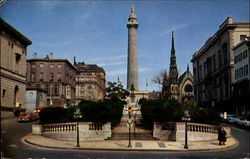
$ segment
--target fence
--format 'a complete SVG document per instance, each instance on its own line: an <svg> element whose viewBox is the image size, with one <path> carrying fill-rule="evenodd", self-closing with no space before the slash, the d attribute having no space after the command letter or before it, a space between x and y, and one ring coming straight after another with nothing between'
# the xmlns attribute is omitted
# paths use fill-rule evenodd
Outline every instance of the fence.
<svg viewBox="0 0 250 159"><path fill-rule="evenodd" d="M160 123L155 122L154 124L153 137L157 138L161 140L180 141L184 141L185 139L185 123L183 122L178 122ZM190 141L199 141L210 140L214 140L218 138L218 126L208 125L204 124L192 123L187 123L188 139ZM231 136L231 129L226 127L225 129L229 137L230 136Z"/></svg>
<svg viewBox="0 0 250 159"><path fill-rule="evenodd" d="M35 134L40 135L51 138L62 140L72 141L76 141L77 125L77 123L61 123L59 124L54 124L36 125L32 125L32 133ZM104 124L88 122L79 122L79 137L80 141L90 141L103 140L107 139L111 137L111 123L109 122Z"/></svg>

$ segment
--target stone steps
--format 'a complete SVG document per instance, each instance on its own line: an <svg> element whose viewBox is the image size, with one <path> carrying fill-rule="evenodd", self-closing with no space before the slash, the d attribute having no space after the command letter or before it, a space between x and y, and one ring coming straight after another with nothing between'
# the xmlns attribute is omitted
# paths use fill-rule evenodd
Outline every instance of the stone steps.
<svg viewBox="0 0 250 159"><path fill-rule="evenodd" d="M131 132L131 140L156 140L154 137L153 139L152 132L144 133L146 132L142 133L135 133ZM112 140L128 140L129 138L129 134L128 132L126 133L112 133L111 141Z"/></svg>

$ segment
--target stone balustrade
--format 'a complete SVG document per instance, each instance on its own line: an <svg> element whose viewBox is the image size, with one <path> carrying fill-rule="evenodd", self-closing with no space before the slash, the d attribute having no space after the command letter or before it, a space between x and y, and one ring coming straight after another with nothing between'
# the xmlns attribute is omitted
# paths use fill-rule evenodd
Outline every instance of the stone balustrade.
<svg viewBox="0 0 250 159"><path fill-rule="evenodd" d="M70 131L68 132L72 131L76 131L77 123L64 123L62 124L50 124L42 125L42 131L45 132L61 132Z"/></svg>
<svg viewBox="0 0 250 159"><path fill-rule="evenodd" d="M36 125L32 125L32 133L35 134L40 135L51 138L62 140L72 141L76 141L77 125L77 123L61 123L59 124L52 124ZM103 140L107 139L111 137L111 123L109 122L104 124L100 123L84 122L79 122L79 140L82 141L90 141Z"/></svg>
<svg viewBox="0 0 250 159"><path fill-rule="evenodd" d="M155 122L154 124L153 137L157 138L161 140L180 141L184 141L185 139L185 122L175 122L163 123L165 124ZM210 140L214 140L218 138L218 126L208 125L204 124L192 123L187 123L188 139L188 141L199 141ZM226 127L225 126L226 133L227 131L227 136L230 137L231 135L231 133L230 128Z"/></svg>

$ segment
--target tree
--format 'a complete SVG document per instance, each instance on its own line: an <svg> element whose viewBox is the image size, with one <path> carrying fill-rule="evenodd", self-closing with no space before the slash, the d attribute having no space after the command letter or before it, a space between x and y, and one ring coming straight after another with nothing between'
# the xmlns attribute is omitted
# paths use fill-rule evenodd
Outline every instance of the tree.
<svg viewBox="0 0 250 159"><path fill-rule="evenodd" d="M127 96L129 96L129 92L125 89L124 89L122 84L120 83L112 82L108 82L108 87L106 89L107 96L113 98L126 99Z"/></svg>
<svg viewBox="0 0 250 159"><path fill-rule="evenodd" d="M159 84L162 86L162 93L161 97L164 99L170 99L170 86L169 77L166 70L163 70L159 72L159 75L155 76L152 80L154 83Z"/></svg>

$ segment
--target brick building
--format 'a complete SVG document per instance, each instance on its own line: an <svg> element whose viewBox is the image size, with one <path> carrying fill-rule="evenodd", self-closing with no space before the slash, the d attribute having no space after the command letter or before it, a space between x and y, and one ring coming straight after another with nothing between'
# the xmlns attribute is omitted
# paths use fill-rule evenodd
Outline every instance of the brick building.
<svg viewBox="0 0 250 159"><path fill-rule="evenodd" d="M74 62L74 64L77 69L76 80L76 104L77 104L82 100L89 100L96 101L104 99L105 95L105 88L106 78L106 74L103 68L95 64L85 64L84 62L80 62L76 63L75 59Z"/></svg>
<svg viewBox="0 0 250 159"><path fill-rule="evenodd" d="M37 59L35 54L32 59L28 59L27 62L27 78L28 86L47 90L47 99L48 105L58 105L58 104L66 106L67 105L74 105L75 103L75 85L76 67L71 64L67 59L53 59L52 54L51 52L48 56L42 59L38 58Z"/></svg>
<svg viewBox="0 0 250 159"><path fill-rule="evenodd" d="M1 62L0 71L1 93L0 91L1 99L1 118L7 118L13 116L13 110L19 108L23 108L25 104L26 79L26 64L27 46L31 44L32 42L9 24L0 18L0 44L1 48L0 52Z"/></svg>

